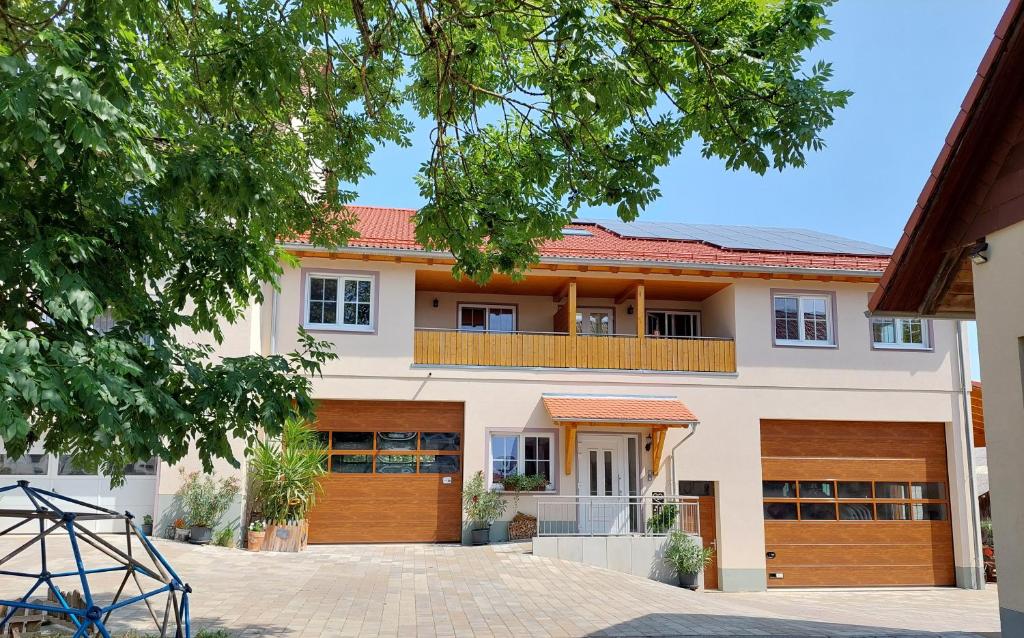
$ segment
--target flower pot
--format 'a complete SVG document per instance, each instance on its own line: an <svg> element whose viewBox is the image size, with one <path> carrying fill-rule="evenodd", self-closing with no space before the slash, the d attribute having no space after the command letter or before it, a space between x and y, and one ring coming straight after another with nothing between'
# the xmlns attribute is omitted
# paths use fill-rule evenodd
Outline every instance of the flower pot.
<svg viewBox="0 0 1024 638"><path fill-rule="evenodd" d="M142 533L146 536L152 536L153 528L153 524L142 524L141 529Z"/></svg>
<svg viewBox="0 0 1024 638"><path fill-rule="evenodd" d="M188 540L189 536L189 530L185 528L174 528L174 540L183 542Z"/></svg>
<svg viewBox="0 0 1024 638"><path fill-rule="evenodd" d="M487 523L484 527L479 524L471 530L471 544L475 546L490 544L490 534L491 524Z"/></svg>
<svg viewBox="0 0 1024 638"><path fill-rule="evenodd" d="M247 538L247 547L249 551L255 552L259 552L263 546L265 535L265 531L248 531Z"/></svg>
<svg viewBox="0 0 1024 638"><path fill-rule="evenodd" d="M189 541L193 544L207 544L211 542L213 530L209 527L201 526L192 526L189 537Z"/></svg>
<svg viewBox="0 0 1024 638"><path fill-rule="evenodd" d="M695 590L698 588L700 575L699 573L680 573L678 575L680 587Z"/></svg>

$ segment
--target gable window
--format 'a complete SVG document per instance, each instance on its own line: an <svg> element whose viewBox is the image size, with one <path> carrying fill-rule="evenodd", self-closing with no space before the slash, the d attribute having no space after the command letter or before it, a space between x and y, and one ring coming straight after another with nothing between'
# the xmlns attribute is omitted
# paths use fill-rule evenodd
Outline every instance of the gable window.
<svg viewBox="0 0 1024 638"><path fill-rule="evenodd" d="M490 436L490 481L493 486L500 488L504 478L516 474L544 476L548 482L546 490L553 490L555 445L553 434L525 434L495 433Z"/></svg>
<svg viewBox="0 0 1024 638"><path fill-rule="evenodd" d="M368 276L312 274L308 276L306 289L307 293L305 323L308 327L365 331L372 331L374 322L373 295L374 278Z"/></svg>
<svg viewBox="0 0 1024 638"><path fill-rule="evenodd" d="M516 330L516 308L512 306L481 304L459 304L459 329L465 331L512 332Z"/></svg>
<svg viewBox="0 0 1024 638"><path fill-rule="evenodd" d="M924 320L911 318L907 319L899 318L873 318L871 321L872 341L875 348L884 349L927 349L931 347L928 325Z"/></svg>
<svg viewBox="0 0 1024 638"><path fill-rule="evenodd" d="M774 340L777 345L828 346L835 345L835 331L833 323L831 297L827 295L808 295L784 293L773 295L774 329Z"/></svg>
<svg viewBox="0 0 1024 638"><path fill-rule="evenodd" d="M659 310L646 312L647 336L680 337L695 337L700 336L700 316L698 312L688 311L666 311Z"/></svg>

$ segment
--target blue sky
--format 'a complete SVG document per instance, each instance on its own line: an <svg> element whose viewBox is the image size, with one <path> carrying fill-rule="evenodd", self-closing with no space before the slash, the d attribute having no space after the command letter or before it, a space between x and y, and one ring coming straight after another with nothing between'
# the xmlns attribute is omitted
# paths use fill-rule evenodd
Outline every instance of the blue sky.
<svg viewBox="0 0 1024 638"><path fill-rule="evenodd" d="M719 161L702 159L696 141L659 174L663 198L651 205L640 219L671 221L805 227L894 247L978 66L1007 0L844 0L829 9L835 36L811 53L809 60L824 59L834 63L834 86L855 91L846 109L837 114L837 123L823 134L829 147L808 157L807 166L761 176L745 171L727 171ZM428 153L427 126L420 127L412 149L382 148L371 158L376 174L357 185L357 203L415 208L422 203L412 177ZM612 208L596 208L580 212L587 217L615 217ZM976 355L972 373L979 378Z"/></svg>

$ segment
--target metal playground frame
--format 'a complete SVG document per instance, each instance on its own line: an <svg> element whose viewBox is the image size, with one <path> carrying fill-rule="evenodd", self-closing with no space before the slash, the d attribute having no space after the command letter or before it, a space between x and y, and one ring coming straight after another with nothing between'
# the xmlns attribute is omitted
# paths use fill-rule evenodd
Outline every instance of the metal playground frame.
<svg viewBox="0 0 1024 638"><path fill-rule="evenodd" d="M8 610L0 621L0 635L6 635L9 623L19 609L64 615L72 621L73 638L99 635L105 638L112 638L106 626L113 612L144 602L161 638L191 638L189 602L190 587L181 580L170 565L135 523L130 513L120 513L46 490L31 487L28 481L22 480L0 489L0 494L20 490L34 505L35 509L0 509L0 518L18 518L23 519L0 532L0 539L34 521L38 521L38 533L0 559L0 576L23 578L34 582L18 600L0 600ZM64 536L68 538L77 568L69 571L50 572L47 560L47 539L53 535ZM124 576L111 603L101 606L94 598L89 583L89 575L124 571ZM122 549L80 523L99 520L120 520L124 522L124 531L114 532L125 541ZM35 573L8 570L4 565L33 546L39 550L39 571ZM54 581L63 578L78 578L86 608L72 607ZM116 564L86 569L79 543L86 544L112 560ZM31 602L32 595L44 584L61 606ZM166 602L160 619L151 599L166 593ZM133 580L140 593L128 597L125 590L129 580ZM133 538L136 546L144 551L133 551Z"/></svg>

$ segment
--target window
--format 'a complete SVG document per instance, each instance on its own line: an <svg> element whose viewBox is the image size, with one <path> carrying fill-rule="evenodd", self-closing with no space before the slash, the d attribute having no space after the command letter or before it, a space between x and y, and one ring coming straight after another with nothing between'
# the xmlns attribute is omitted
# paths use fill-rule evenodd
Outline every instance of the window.
<svg viewBox="0 0 1024 638"><path fill-rule="evenodd" d="M516 328L516 310L514 306L485 305L479 305L459 304L459 329L465 331L513 332Z"/></svg>
<svg viewBox="0 0 1024 638"><path fill-rule="evenodd" d="M647 330L647 336L682 337L695 337L700 336L700 314L692 311L659 311L650 311L646 312Z"/></svg>
<svg viewBox="0 0 1024 638"><path fill-rule="evenodd" d="M778 345L825 346L835 345L834 330L832 323L832 298L828 295L811 295L777 294L773 298L774 324L774 341Z"/></svg>
<svg viewBox="0 0 1024 638"><path fill-rule="evenodd" d="M928 324L923 319L881 318L873 318L871 321L872 341L875 348L884 349L930 349L930 332Z"/></svg>
<svg viewBox="0 0 1024 638"><path fill-rule="evenodd" d="M510 474L543 475L548 482L547 489L553 491L555 449L553 434L492 434L490 444L491 484L500 487L502 480Z"/></svg>
<svg viewBox="0 0 1024 638"><path fill-rule="evenodd" d="M374 279L367 276L310 274L307 280L306 318L305 323L308 327L319 328L329 328L360 331L371 331L373 327L373 293Z"/></svg>
<svg viewBox="0 0 1024 638"><path fill-rule="evenodd" d="M329 458L327 466L333 474L458 474L461 466L461 432L407 431L335 431L321 433L321 440L327 445Z"/></svg>
<svg viewBox="0 0 1024 638"><path fill-rule="evenodd" d="M944 482L889 482L820 480L822 481L763 481L764 512L765 520L818 521L942 521L948 518L947 490Z"/></svg>
<svg viewBox="0 0 1024 638"><path fill-rule="evenodd" d="M46 475L48 471L49 454L26 454L16 459L4 454L0 455L0 474L5 475Z"/></svg>

